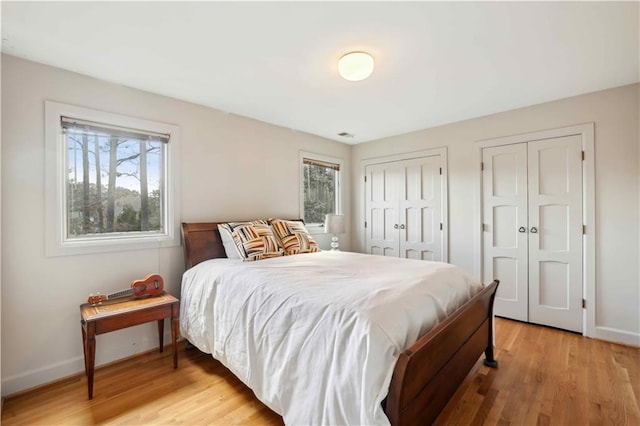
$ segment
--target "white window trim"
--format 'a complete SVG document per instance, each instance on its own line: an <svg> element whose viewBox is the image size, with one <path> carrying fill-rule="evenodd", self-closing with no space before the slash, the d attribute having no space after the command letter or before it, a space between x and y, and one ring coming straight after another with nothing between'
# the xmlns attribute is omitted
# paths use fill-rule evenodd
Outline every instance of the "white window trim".
<svg viewBox="0 0 640 426"><path fill-rule="evenodd" d="M73 255L178 246L180 245L180 229L179 156L180 128L174 125L142 119L49 101L45 101L45 204L46 256ZM61 116L69 116L74 118L136 129L141 129L170 135L170 140L167 145L164 206L165 216L165 232L161 234L144 234L128 235L124 233L74 239L66 238L65 210L65 157L66 147L62 140L63 134L60 122Z"/></svg>
<svg viewBox="0 0 640 426"><path fill-rule="evenodd" d="M299 217L304 219L304 165L303 161L305 158L330 163L338 164L340 168L338 175L337 188L338 194L336 198L336 214L343 214L342 210L343 202L342 175L344 172L344 163L343 159L306 151L300 151L299 156ZM324 224L320 225L316 224L304 224L310 234L325 234L324 229Z"/></svg>

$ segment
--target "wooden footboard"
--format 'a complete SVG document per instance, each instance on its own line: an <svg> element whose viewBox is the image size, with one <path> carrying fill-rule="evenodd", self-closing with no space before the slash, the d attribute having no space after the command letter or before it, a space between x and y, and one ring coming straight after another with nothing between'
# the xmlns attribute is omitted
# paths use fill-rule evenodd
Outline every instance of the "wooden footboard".
<svg viewBox="0 0 640 426"><path fill-rule="evenodd" d="M485 352L485 364L494 367L498 366L493 354L493 304L499 280L495 280L450 316L401 354L395 367L388 394L385 410L392 425L397 426L403 425L432 424L483 352Z"/></svg>

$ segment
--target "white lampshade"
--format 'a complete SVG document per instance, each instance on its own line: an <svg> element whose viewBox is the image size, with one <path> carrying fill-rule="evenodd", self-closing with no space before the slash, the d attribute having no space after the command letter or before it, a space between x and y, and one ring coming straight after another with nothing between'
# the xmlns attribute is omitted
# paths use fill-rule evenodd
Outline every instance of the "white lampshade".
<svg viewBox="0 0 640 426"><path fill-rule="evenodd" d="M366 79L372 74L374 67L374 60L371 55L365 52L350 52L340 58L338 64L338 71L341 77L349 81L358 81Z"/></svg>
<svg viewBox="0 0 640 426"><path fill-rule="evenodd" d="M325 216L325 232L332 234L341 234L345 232L345 219L344 215L329 214Z"/></svg>

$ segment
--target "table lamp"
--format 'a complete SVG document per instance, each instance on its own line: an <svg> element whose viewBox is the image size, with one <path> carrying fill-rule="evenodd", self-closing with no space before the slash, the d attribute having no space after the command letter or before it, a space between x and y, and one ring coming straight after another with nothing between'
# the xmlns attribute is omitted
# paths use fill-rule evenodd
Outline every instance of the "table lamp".
<svg viewBox="0 0 640 426"><path fill-rule="evenodd" d="M338 238L337 234L345 233L345 220L344 215L330 214L325 215L325 232L332 234L331 251L339 251L339 247Z"/></svg>

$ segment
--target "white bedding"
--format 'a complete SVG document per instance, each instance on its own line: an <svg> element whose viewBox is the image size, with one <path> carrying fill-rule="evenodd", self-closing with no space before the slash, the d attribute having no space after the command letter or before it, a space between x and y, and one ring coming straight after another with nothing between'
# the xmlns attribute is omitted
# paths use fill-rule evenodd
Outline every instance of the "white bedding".
<svg viewBox="0 0 640 426"><path fill-rule="evenodd" d="M252 262L226 259L208 260L186 271L183 277L180 322L182 335L202 351L210 353L252 389L260 400L282 416L287 425L389 425L380 404L387 394L392 373L399 354L483 287L462 270L449 264L340 252L323 251L318 253L281 257Z"/></svg>

